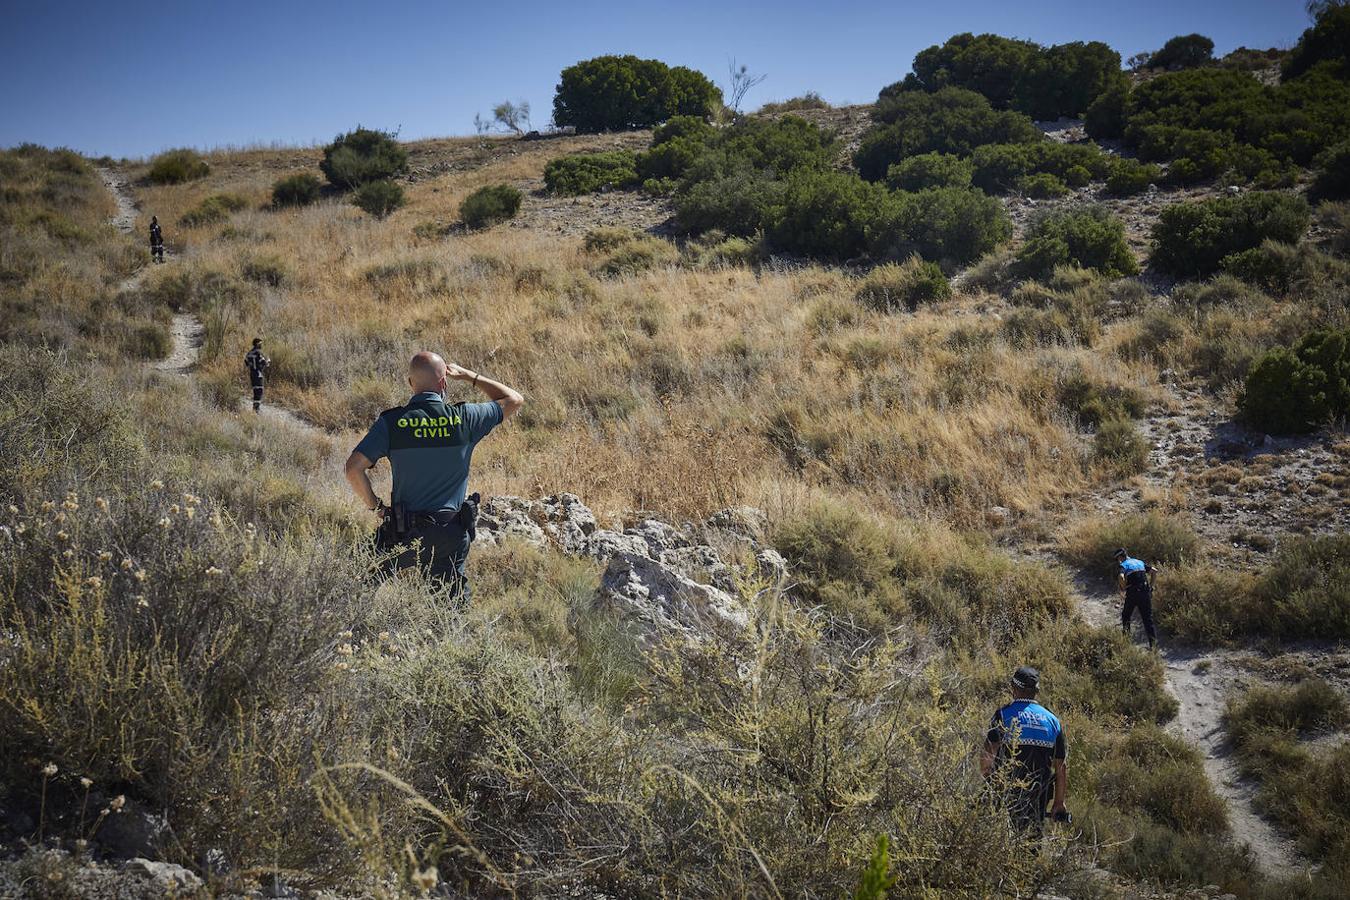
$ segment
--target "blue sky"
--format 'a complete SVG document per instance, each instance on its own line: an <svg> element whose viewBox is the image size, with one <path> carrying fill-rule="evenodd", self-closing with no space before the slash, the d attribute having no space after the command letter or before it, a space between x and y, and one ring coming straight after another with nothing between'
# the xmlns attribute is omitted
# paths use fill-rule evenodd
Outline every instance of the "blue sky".
<svg viewBox="0 0 1350 900"><path fill-rule="evenodd" d="M213 2L145 3L45 0L0 0L0 147L30 141L100 155L141 156L171 147L323 142L357 124L400 130L404 138L473 133L473 117L504 98L530 102L536 127L546 125L559 70L579 60L606 53L631 53L698 68L723 85L730 56L769 76L747 99L747 108L814 89L833 103L871 101L880 87L904 76L916 51L962 31L986 31L1048 43L1102 39L1126 56L1155 48L1175 34L1199 31L1213 38L1220 53L1239 47L1291 46L1308 23L1301 0L1079 0L1075 2L893 2L845 0L758 2L545 2L522 0L475 3L386 0L382 2L217 0Z"/></svg>

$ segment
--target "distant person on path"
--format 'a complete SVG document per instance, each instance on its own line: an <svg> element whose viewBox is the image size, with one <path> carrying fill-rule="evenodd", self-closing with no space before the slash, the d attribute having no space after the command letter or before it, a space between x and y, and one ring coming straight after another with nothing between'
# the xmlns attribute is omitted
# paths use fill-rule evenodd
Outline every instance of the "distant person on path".
<svg viewBox="0 0 1350 900"><path fill-rule="evenodd" d="M406 405L383 411L346 461L344 473L356 497L381 521L375 542L379 548L398 552L390 564L393 570L420 565L432 577L449 584L455 597L467 601L470 595L465 568L475 528L479 495L466 496L471 457L475 446L495 427L517 413L525 405L521 393L478 373L445 362L441 355L421 350L410 361L408 379L413 395ZM367 472L382 458L388 456L392 472L391 504L387 507L375 494ZM447 404L447 383L452 380L467 382L487 396L487 402Z"/></svg>
<svg viewBox="0 0 1350 900"><path fill-rule="evenodd" d="M997 710L993 716L980 760L982 774L987 780L997 772L1007 777L1006 801L1014 827L1030 838L1038 839L1042 836L1047 804L1051 805L1051 817L1058 822L1073 821L1065 806L1067 791L1067 746L1064 728L1056 716L1035 701L1039 688L1040 673L1032 667L1020 667L1011 678L1012 702Z"/></svg>
<svg viewBox="0 0 1350 900"><path fill-rule="evenodd" d="M1152 577L1157 569L1131 556L1122 548L1116 551L1115 557L1119 567L1118 586L1124 593L1121 619L1123 631L1128 638L1131 634L1131 628L1134 610L1138 608L1151 650L1156 648L1156 635L1152 606Z"/></svg>
<svg viewBox="0 0 1350 900"><path fill-rule="evenodd" d="M252 348L245 356L245 365L248 372L252 389L252 402L255 413L260 411L264 392L264 372L270 364L270 359L263 354L262 347L263 342L261 338L254 338Z"/></svg>
<svg viewBox="0 0 1350 900"><path fill-rule="evenodd" d="M164 245L161 227L158 222L157 217L152 216L150 227L150 245L154 262L159 263L164 263Z"/></svg>

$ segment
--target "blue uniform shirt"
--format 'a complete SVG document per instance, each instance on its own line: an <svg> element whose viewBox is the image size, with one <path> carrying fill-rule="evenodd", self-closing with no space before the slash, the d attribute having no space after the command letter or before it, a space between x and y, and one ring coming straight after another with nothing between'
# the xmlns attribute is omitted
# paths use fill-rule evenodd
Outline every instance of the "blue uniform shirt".
<svg viewBox="0 0 1350 900"><path fill-rule="evenodd" d="M1147 577L1147 565L1141 560L1127 556L1119 565L1120 574L1125 578L1127 588L1136 591L1146 590L1148 586Z"/></svg>
<svg viewBox="0 0 1350 900"><path fill-rule="evenodd" d="M406 406L383 412L355 449L373 462L388 456L392 471L392 503L404 503L409 512L436 512L457 510L464 501L473 449L503 418L503 408L496 402L447 404L437 392L423 392L414 396Z"/></svg>
<svg viewBox="0 0 1350 900"><path fill-rule="evenodd" d="M1026 789L1035 794L1049 791L1053 788L1052 761L1067 759L1067 746L1063 727L1059 719L1050 711L1031 699L1015 700L994 713L986 740L997 747L999 764L1012 764L1014 779L1026 781Z"/></svg>

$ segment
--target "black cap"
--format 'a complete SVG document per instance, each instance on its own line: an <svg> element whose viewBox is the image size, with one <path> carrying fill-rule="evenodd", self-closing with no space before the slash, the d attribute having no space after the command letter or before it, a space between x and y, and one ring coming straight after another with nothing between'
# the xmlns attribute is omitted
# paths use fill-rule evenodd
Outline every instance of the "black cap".
<svg viewBox="0 0 1350 900"><path fill-rule="evenodd" d="M1128 557L1128 554L1125 548L1118 548L1114 554L1115 558Z"/></svg>
<svg viewBox="0 0 1350 900"><path fill-rule="evenodd" d="M1012 674L1011 683L1015 686L1027 690L1036 691L1039 687L1040 673L1035 668L1024 666L1019 668Z"/></svg>
<svg viewBox="0 0 1350 900"><path fill-rule="evenodd" d="M253 346L258 346L262 344L262 342L263 342L261 338L257 338L253 339Z"/></svg>

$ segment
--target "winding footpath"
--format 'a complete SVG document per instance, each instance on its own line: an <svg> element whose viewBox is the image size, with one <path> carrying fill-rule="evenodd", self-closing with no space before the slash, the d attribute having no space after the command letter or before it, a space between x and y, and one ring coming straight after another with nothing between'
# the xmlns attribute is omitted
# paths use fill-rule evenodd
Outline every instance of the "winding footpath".
<svg viewBox="0 0 1350 900"><path fill-rule="evenodd" d="M171 349L166 358L148 364L155 371L186 377L191 376L198 362L205 331L203 322L193 313L173 313L170 327ZM117 211L109 222L122 233L130 234L134 232L138 212L136 204L129 191L127 180L113 169L100 167L96 170L113 197ZM289 410L266 403L260 412L263 418L316 434L323 434L321 430L303 420ZM139 289L153 267L153 263L139 269L117 287L120 293ZM251 399L241 395L239 405L240 411L251 411ZM165 254L166 262L177 256L166 247Z"/></svg>
<svg viewBox="0 0 1350 900"><path fill-rule="evenodd" d="M1249 847L1261 872L1274 877L1292 876L1307 870L1314 865L1299 854L1294 841L1258 814L1254 804L1257 783L1241 774L1222 721L1227 697L1239 682L1238 653L1231 651L1206 651L1169 646L1163 633L1160 653L1168 689L1179 703L1178 713L1167 729L1195 746L1201 752L1204 769L1213 787L1226 806L1233 840ZM1166 426L1169 416L1151 415L1140 422L1141 432L1152 448L1149 467L1143 476L1145 483L1160 490L1170 485L1184 462L1175 452L1179 445ZM1093 625L1119 628L1120 599L1114 591L1087 577L1078 577L1074 585L1079 611ZM1123 514L1132 490L1116 490L1095 498L1096 507ZM1203 414L1195 395L1183 395L1169 384L1172 399L1191 421L1198 421Z"/></svg>

